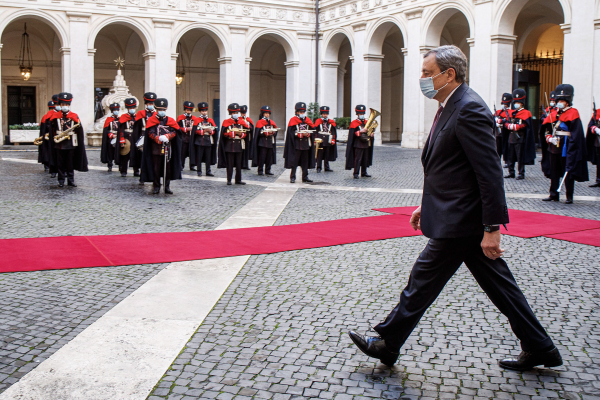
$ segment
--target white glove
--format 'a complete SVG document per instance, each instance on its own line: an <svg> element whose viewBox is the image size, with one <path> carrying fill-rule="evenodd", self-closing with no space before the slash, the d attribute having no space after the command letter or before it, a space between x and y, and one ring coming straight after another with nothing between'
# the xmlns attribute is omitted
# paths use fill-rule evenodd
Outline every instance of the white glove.
<svg viewBox="0 0 600 400"><path fill-rule="evenodd" d="M600 128L595 126L593 127L592 128L593 133L598 134L596 135L600 135Z"/></svg>
<svg viewBox="0 0 600 400"><path fill-rule="evenodd" d="M557 137L553 137L551 138L550 138L549 142L556 146L558 145L558 139Z"/></svg>
<svg viewBox="0 0 600 400"><path fill-rule="evenodd" d="M499 128L503 128L503 124L499 123L496 123L496 126Z"/></svg>
<svg viewBox="0 0 600 400"><path fill-rule="evenodd" d="M169 139L164 135L160 135L159 137L159 141L164 143L168 143L169 141Z"/></svg>

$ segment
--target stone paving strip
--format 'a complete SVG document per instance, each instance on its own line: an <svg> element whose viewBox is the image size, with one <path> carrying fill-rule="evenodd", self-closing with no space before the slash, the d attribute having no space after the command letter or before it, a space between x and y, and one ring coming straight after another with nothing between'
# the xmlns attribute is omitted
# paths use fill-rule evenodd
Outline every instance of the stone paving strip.
<svg viewBox="0 0 600 400"><path fill-rule="evenodd" d="M302 185L301 188L308 188L317 190L336 191L372 192L383 193L422 194L422 189L387 188L365 187L322 185L309 185ZM275 182L244 180L248 184L263 186L274 188L289 188L290 184L287 178L287 173L285 173ZM548 194L526 193L521 193L507 192L505 197L510 198L533 199L542 199L548 197ZM183 178L220 182L226 182L225 178L198 176L183 174ZM14 158L2 157L1 160L6 161L33 164L37 164L36 160L30 160ZM574 196L574 200L579 201L600 201L600 196ZM106 171L105 167L88 166L90 170Z"/></svg>
<svg viewBox="0 0 600 400"><path fill-rule="evenodd" d="M49 358L0 395L0 399L25 399L30 400L65 399L145 399L248 260L250 255L228 258L172 263L95 322ZM295 187L267 188L216 229L229 229L273 225L296 191Z"/></svg>

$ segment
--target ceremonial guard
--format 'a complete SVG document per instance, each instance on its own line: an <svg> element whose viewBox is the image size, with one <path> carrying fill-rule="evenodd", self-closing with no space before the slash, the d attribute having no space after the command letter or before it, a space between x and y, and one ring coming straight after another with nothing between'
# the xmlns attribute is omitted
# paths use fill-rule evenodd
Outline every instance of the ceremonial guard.
<svg viewBox="0 0 600 400"><path fill-rule="evenodd" d="M290 175L290 182L295 184L296 178L296 170L299 165L302 169L302 182L309 183L313 181L308 178L308 169L314 169L316 164L314 149L314 127L313 123L306 115L306 103L302 102L298 102L295 106L296 115L290 119L287 130L283 156L285 160L284 167L291 170Z"/></svg>
<svg viewBox="0 0 600 400"><path fill-rule="evenodd" d="M190 150L190 165L197 165L197 175L202 176L202 169L201 165L203 162L205 166L206 176L215 176L211 171L211 166L217 164L217 158L218 132L217 127L213 119L208 117L208 103L201 101L198 105L198 109L200 113L200 117L194 119L194 124L192 130L192 136Z"/></svg>
<svg viewBox="0 0 600 400"><path fill-rule="evenodd" d="M48 111L42 118L39 124L40 132L39 138L34 143L38 145L38 162L44 165L45 172L49 171L50 160L51 146L49 139L50 125L51 117L56 113L54 100L53 102L52 100L48 102Z"/></svg>
<svg viewBox="0 0 600 400"><path fill-rule="evenodd" d="M596 179L594 183L589 186L592 187L600 187L600 109L596 109L595 104L594 105L593 115L589 123L586 138L587 152L588 160L594 165L596 165Z"/></svg>
<svg viewBox="0 0 600 400"><path fill-rule="evenodd" d="M119 128L119 121L120 107L119 103L113 103L109 105L111 113L105 120L102 136L100 159L103 164L107 164L108 172L112 172L116 143L116 139Z"/></svg>
<svg viewBox="0 0 600 400"><path fill-rule="evenodd" d="M258 167L257 171L260 176L264 174L269 175L274 175L271 171L271 166L276 163L276 149L277 127L274 121L270 120L271 110L270 106L266 105L261 107L260 114L255 129L252 142L252 167Z"/></svg>
<svg viewBox="0 0 600 400"><path fill-rule="evenodd" d="M117 139L116 141L119 151L115 150L115 162L118 166L122 177L126 177L131 154L135 148L135 143L133 140L133 134L135 122L135 117L137 105L137 100L134 98L127 98L124 102L127 112L122 114L119 120L119 126Z"/></svg>
<svg viewBox="0 0 600 400"><path fill-rule="evenodd" d="M550 114L552 111L556 109L556 96L555 91L551 91L550 96L548 100L548 105L540 117L540 121L544 121Z"/></svg>
<svg viewBox="0 0 600 400"><path fill-rule="evenodd" d="M533 134L532 115L525 107L526 92L522 89L517 89L513 91L513 110L509 111L510 120L506 122L504 126L508 131L508 167L509 171L505 178L515 178L521 181L525 176L525 165L533 165L536 157L535 139ZM515 175L515 163L518 163L518 176Z"/></svg>
<svg viewBox="0 0 600 400"><path fill-rule="evenodd" d="M182 171L181 152L182 142L180 134L180 127L175 120L166 115L166 111L168 107L168 99L158 98L154 101L156 108L156 113L147 120L142 159L141 182L153 182L153 194L159 194L161 185L161 178L163 178L164 190L166 194L174 194L170 189L170 181L182 178L181 169Z"/></svg>
<svg viewBox="0 0 600 400"><path fill-rule="evenodd" d="M195 119L195 118L192 114L194 107L194 103L189 101L185 101L183 105L184 113L177 118L177 122L180 127L180 129L182 136L182 171L185 166L185 159L190 157L190 170L195 171L196 169L194 165L191 160L190 153L191 140L192 136L192 131Z"/></svg>
<svg viewBox="0 0 600 400"><path fill-rule="evenodd" d="M70 111L70 107L73 97L71 93L62 92L58 96L59 104L61 111L54 114L51 118L51 130L49 139L53 147L55 166L58 173L58 177L59 187L63 187L66 178L68 186L76 187L74 176L74 169L83 172L88 172L88 165L84 141L84 133L78 115Z"/></svg>
<svg viewBox="0 0 600 400"><path fill-rule="evenodd" d="M573 86L568 84L561 84L556 87L557 110L556 115L550 114L551 123L546 123L545 140L548 145L551 186L550 187L550 196L542 201L559 201L561 177L566 188L567 204L573 204L574 181L583 182L589 180L588 174L585 137L578 111L572 107L572 103L574 92Z"/></svg>
<svg viewBox="0 0 600 400"><path fill-rule="evenodd" d="M234 166L236 170L235 181L236 184L246 185L242 180L242 161L246 143L245 139L249 128L245 120L241 118L240 107L238 103L233 103L228 106L229 118L224 121L221 130L221 135L219 139L218 153L219 153L217 168L227 168L227 185L231 185Z"/></svg>
<svg viewBox="0 0 600 400"><path fill-rule="evenodd" d="M315 122L316 136L315 141L316 163L317 173L321 173L323 164L326 172L331 172L332 170L328 162L337 160L337 137L336 124L334 120L329 118L330 107L326 106L322 106L320 109L320 117Z"/></svg>
<svg viewBox="0 0 600 400"><path fill-rule="evenodd" d="M140 168L142 165L142 149L145 148L145 143L139 141L144 137L148 119L155 114L155 100L157 99L157 95L152 92L146 92L144 96L145 109L138 112L135 117L135 122L133 130L132 139L133 149L130 155L130 166L133 168L134 176L140 176Z"/></svg>
<svg viewBox="0 0 600 400"><path fill-rule="evenodd" d="M509 133L505 126L505 125L510 119L510 115L511 105L513 98L511 93L504 93L502 97L501 104L502 108L495 111L496 135L496 148L499 156L503 156L506 169L508 166L508 145Z"/></svg>
<svg viewBox="0 0 600 400"><path fill-rule="evenodd" d="M247 117L248 107L247 105L240 105L240 112L241 118L245 121L248 126L249 130L245 138L245 149L243 153L242 164L242 169L248 170L249 168L248 164L250 159L252 159L252 142L254 130L254 123L250 117Z"/></svg>
<svg viewBox="0 0 600 400"><path fill-rule="evenodd" d="M356 105L355 110L358 118L351 122L349 129L346 151L346 170L353 170L354 179L358 179L360 171L361 177L372 177L367 172L367 168L372 165L373 153L373 134L369 135L367 130L365 117L366 109L365 105Z"/></svg>

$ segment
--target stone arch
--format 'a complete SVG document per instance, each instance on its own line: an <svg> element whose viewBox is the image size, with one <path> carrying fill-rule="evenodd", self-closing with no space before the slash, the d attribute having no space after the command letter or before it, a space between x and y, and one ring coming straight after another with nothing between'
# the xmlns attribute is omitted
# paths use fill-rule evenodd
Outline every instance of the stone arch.
<svg viewBox="0 0 600 400"><path fill-rule="evenodd" d="M66 22L58 19L52 14L38 10L32 9L24 9L13 12L7 15L3 15L0 21L0 37L8 25L20 19L29 18L40 20L50 26L55 32L61 43L61 47L65 48L69 48L69 37L64 27L67 25Z"/></svg>
<svg viewBox="0 0 600 400"><path fill-rule="evenodd" d="M298 50L294 40L285 32L281 30L269 29L260 29L262 30L257 30L250 35L247 41L246 52L246 57L250 57L251 50L253 45L256 41L262 37L267 36L274 39L282 45L285 51L287 61L291 61L298 60Z"/></svg>
<svg viewBox="0 0 600 400"><path fill-rule="evenodd" d="M323 50L323 55L320 60L327 61L337 61L340 48L345 38L349 40L351 50L351 54L354 54L354 46L353 37L347 29L342 28L338 28L329 33L324 41Z"/></svg>
<svg viewBox="0 0 600 400"><path fill-rule="evenodd" d="M449 20L458 13L461 13L466 18L469 29L469 35L472 35L474 31L474 18L470 9L465 8L463 4L455 2L444 2L431 11L425 19L424 26L425 35L422 36L424 41L422 45L430 47L439 47L443 29Z"/></svg>
<svg viewBox="0 0 600 400"><path fill-rule="evenodd" d="M502 0L494 19L492 34L509 35L513 35L514 33L516 21L520 13L530 0ZM561 5L564 21L567 25L571 20L571 7L567 0L556 0Z"/></svg>
<svg viewBox="0 0 600 400"><path fill-rule="evenodd" d="M227 57L229 54L228 50L231 47L227 38L227 36L217 29L210 25L202 23L190 23L179 28L174 32L171 47L171 53L177 53L177 46L182 37L188 32L195 29L198 29L204 32L212 38L217 45L221 57Z"/></svg>
<svg viewBox="0 0 600 400"><path fill-rule="evenodd" d="M114 24L118 24L123 25L131 29L138 34L144 44L145 50L146 52L150 52L154 50L154 43L150 32L147 27L142 24L136 19L129 17L114 16L92 24L88 40L88 48L93 49L95 45L95 41L100 31L109 25Z"/></svg>
<svg viewBox="0 0 600 400"><path fill-rule="evenodd" d="M407 33L406 35L407 30L403 22L397 18L391 17L387 17L378 20L369 28L366 35L366 53L371 54L381 54L383 44L388 33L393 27L397 27L400 30L404 43L406 43Z"/></svg>

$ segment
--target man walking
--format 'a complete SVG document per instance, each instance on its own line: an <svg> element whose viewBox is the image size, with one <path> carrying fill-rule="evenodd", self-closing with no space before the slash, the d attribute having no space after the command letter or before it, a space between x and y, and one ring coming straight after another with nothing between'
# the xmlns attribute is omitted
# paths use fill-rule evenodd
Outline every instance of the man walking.
<svg viewBox="0 0 600 400"><path fill-rule="evenodd" d="M410 222L414 229L420 229L430 240L414 265L407 285L401 294L400 301L383 322L374 327L380 337L369 337L350 332L350 337L362 352L391 367L397 360L399 351L422 316L463 262L494 304L508 319L515 335L519 338L523 351L517 360L500 360L500 367L516 370L527 370L539 365L554 367L562 365L561 355L533 313L502 256L504 251L501 247L499 225L508 223L508 214L503 186L502 168L496 151L493 116L484 101L465 83L467 64L466 56L455 46L443 46L425 53L420 83L423 95L441 102L421 158L424 171L424 182L422 204L412 215Z"/></svg>

